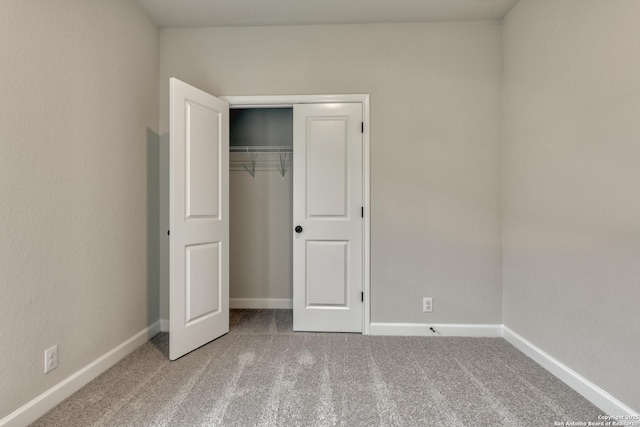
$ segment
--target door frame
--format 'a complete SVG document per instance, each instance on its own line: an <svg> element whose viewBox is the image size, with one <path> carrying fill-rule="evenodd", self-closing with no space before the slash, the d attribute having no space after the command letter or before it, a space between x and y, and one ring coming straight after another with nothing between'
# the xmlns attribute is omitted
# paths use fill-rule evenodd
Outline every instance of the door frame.
<svg viewBox="0 0 640 427"><path fill-rule="evenodd" d="M363 130L363 201L364 207L363 230L363 290L364 294L363 309L363 335L368 335L370 331L370 94L335 94L333 95L288 95L244 96L219 96L219 98L229 103L230 108L268 108L291 107L295 104L349 103L358 103L362 104Z"/></svg>

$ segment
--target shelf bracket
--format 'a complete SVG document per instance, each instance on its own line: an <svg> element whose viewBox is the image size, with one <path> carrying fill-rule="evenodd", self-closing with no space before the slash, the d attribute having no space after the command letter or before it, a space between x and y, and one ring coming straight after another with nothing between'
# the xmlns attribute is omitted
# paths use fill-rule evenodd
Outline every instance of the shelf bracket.
<svg viewBox="0 0 640 427"><path fill-rule="evenodd" d="M247 156L249 161L248 163L243 165L243 168L255 179L256 163L257 153L254 153L253 156L250 154L248 147L246 151L247 152Z"/></svg>
<svg viewBox="0 0 640 427"><path fill-rule="evenodd" d="M278 168L280 172L283 179L284 179L286 171L288 166L289 160L288 154L285 152L279 152L279 155L280 163Z"/></svg>

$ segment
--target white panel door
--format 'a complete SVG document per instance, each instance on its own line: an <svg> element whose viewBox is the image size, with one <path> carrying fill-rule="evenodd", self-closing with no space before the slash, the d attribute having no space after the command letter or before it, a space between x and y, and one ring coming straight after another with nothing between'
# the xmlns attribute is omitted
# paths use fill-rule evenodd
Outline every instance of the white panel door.
<svg viewBox="0 0 640 427"><path fill-rule="evenodd" d="M170 81L170 338L170 359L174 360L228 332L229 328L229 224L228 181L229 107L227 103L172 77Z"/></svg>
<svg viewBox="0 0 640 427"><path fill-rule="evenodd" d="M332 104L302 104L294 106L294 144L293 203L294 207L293 278L293 328L298 331L362 332L363 318L361 294L363 290L363 220L362 216L363 186L363 172L362 103L336 103Z"/></svg>

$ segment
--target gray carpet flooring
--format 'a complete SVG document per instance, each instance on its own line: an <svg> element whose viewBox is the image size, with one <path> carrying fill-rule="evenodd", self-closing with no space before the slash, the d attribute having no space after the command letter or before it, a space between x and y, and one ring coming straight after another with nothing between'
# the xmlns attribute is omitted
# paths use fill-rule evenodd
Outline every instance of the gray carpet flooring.
<svg viewBox="0 0 640 427"><path fill-rule="evenodd" d="M160 334L38 420L32 426L384 426L553 426L560 422L597 421L599 410L501 338L393 337L367 336L352 334L292 333L291 310L231 310L230 333L174 362L168 361L168 334Z"/></svg>

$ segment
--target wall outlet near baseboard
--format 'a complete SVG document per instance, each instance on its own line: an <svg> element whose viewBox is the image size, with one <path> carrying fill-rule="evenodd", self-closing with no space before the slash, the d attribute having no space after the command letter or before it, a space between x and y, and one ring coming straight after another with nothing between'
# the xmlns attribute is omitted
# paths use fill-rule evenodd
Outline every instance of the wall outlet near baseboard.
<svg viewBox="0 0 640 427"><path fill-rule="evenodd" d="M423 300L423 312L427 313L431 313L433 310L433 298L429 297L424 297Z"/></svg>
<svg viewBox="0 0 640 427"><path fill-rule="evenodd" d="M44 372L45 374L58 367L58 349L56 345L46 350L45 351L45 368Z"/></svg>

